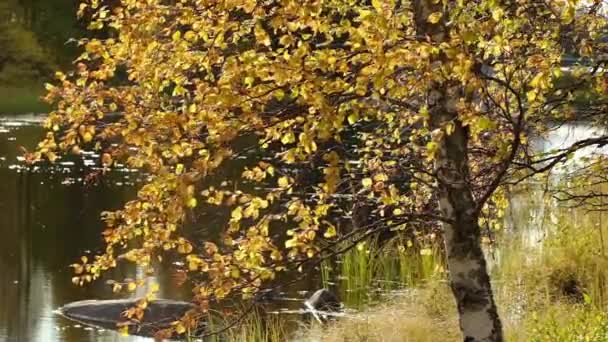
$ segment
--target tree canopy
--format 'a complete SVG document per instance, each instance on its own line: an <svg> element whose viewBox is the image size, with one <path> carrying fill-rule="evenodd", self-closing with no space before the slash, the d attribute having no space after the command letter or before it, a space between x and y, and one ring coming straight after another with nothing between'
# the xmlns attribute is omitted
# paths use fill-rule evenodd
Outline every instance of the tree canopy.
<svg viewBox="0 0 608 342"><path fill-rule="evenodd" d="M89 0L81 3L79 13L91 18L90 28L110 30L110 39L82 39L84 50L72 72L58 73L56 85L47 84L47 101L56 104L46 123L49 133L29 159L58 159L58 153L77 153L90 146L102 152L100 163L110 169L118 160L151 175L133 200L117 211L104 213L106 252L75 265L77 284L92 281L124 259L150 270L164 253L175 249L186 262L188 274L197 284L193 296L203 313L211 303L232 296L255 298L279 271L308 268L320 259L344 251L356 241L382 231L443 231L451 280L459 309L463 333L473 341L503 339L480 246L481 227L498 228L505 204L504 187L555 166L578 148L605 143L606 137L582 141L570 149L542 154L530 147L530 138L544 134L554 125L578 119L600 124L605 120L604 28L607 24L600 1L478 0L474 1L244 0L126 0L111 3ZM180 233L193 211L212 210L216 205L230 209L220 241L192 242ZM242 167L242 181L210 187L206 179L221 176L228 168ZM195 326L196 312L175 325L179 333ZM582 62L565 69L561 60L566 52L575 53ZM249 150L257 151L242 164L230 163ZM490 324L480 328L479 309L489 316ZM356 222L357 211L363 208L366 221ZM337 212L345 212L353 219L347 225ZM580 98L593 96L580 111ZM193 222L204 230L206 222Z"/></svg>

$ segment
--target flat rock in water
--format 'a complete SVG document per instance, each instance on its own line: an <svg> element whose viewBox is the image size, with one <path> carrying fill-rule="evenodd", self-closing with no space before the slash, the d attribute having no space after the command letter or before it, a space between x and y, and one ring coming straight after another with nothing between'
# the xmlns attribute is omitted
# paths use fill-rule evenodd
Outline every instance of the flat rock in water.
<svg viewBox="0 0 608 342"><path fill-rule="evenodd" d="M136 306L138 299L120 299L116 300L87 300L70 303L58 309L59 314L69 319L88 325L106 329L118 329L117 324L123 322L129 322L129 333L134 335L147 336L151 337L159 330L170 327L171 323L181 318L186 312L194 307L191 303L164 299L159 299L149 302L144 312L144 316L141 322L130 321L122 314L127 310Z"/></svg>

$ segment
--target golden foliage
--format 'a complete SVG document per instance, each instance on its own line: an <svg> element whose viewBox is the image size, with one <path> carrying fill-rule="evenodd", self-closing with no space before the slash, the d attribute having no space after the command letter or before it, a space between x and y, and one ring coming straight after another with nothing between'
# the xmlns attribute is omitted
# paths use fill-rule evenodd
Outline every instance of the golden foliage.
<svg viewBox="0 0 608 342"><path fill-rule="evenodd" d="M461 90L450 103L470 135L471 174L475 187L481 194L497 174L496 166L524 156L519 149L526 144L525 131L543 131L547 117L564 118L576 89L555 87L555 80L561 72L563 26L571 23L578 1L444 1L444 11L428 14L428 24L448 26L448 37L439 44L429 37L418 37L408 1L312 0L308 1L200 0L159 1L125 0L110 8L97 0L88 0L81 5L81 14L91 13L91 29L110 27L110 39L82 39L83 52L76 62L76 69L68 74L58 73L56 85L48 85L47 101L56 104L45 125L50 131L30 160L44 157L55 161L59 152L79 151L82 147L100 150L105 168L119 162L148 172L151 178L121 210L104 213L106 252L74 266L76 284L97 279L103 271L115 267L120 252L124 259L149 269L159 254L173 249L183 256L189 272L203 276L194 293L204 311L209 303L237 293L249 298L279 270L322 252L316 241L339 237L336 219L331 216L337 194L349 182L355 197L374 203L374 213L390 224L418 213L433 213L433 162L441 137L455 133L453 122L432 130L429 93L438 84L457 84ZM236 159L235 143L244 136L255 136L260 150L270 151L274 159L255 162L242 170L243 181L266 184L264 193L235 185L208 187L204 181L226 161ZM209 242L199 246L179 235L189 212L202 206L227 206L231 212L222 246ZM581 45L580 55L592 56L598 47L595 42L606 19L591 10L579 16L569 35ZM310 165L313 160L323 169L320 179L306 186L313 201L294 196L302 181L289 171L292 166ZM270 230L286 225L287 241L280 247ZM602 71L591 73L580 67L581 78L593 83L604 75ZM354 136L357 140L354 164L345 150ZM195 326L193 322L182 322L175 328L182 332ZM564 100L561 106L546 107L556 99ZM106 117L119 112L118 120L106 121Z"/></svg>

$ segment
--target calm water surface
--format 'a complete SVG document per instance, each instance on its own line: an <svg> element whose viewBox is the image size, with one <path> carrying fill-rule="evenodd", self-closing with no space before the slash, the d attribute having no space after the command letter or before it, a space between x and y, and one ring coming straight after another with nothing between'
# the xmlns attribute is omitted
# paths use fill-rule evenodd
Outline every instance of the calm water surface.
<svg viewBox="0 0 608 342"><path fill-rule="evenodd" d="M82 178L87 174L83 169L91 170L99 156L88 153L84 161L61 162L51 167L25 168L18 162L18 147L23 146L32 149L43 134L38 117L34 116L0 117L0 341L20 342L75 341L79 342L96 341L145 341L150 339L120 336L112 331L100 331L82 327L53 313L56 308L71 301L95 298L108 298L112 296L110 286L101 281L83 288L72 285L70 264L74 262L82 255L98 251L102 245L99 215L102 210L119 208L123 202L134 196L138 174L129 169L119 169L97 184L84 185ZM174 286L170 276L160 274L152 280L161 283L161 296L168 298L184 298L188 291ZM137 276L137 269L118 269L110 275L119 279Z"/></svg>
<svg viewBox="0 0 608 342"><path fill-rule="evenodd" d="M133 170L119 167L93 184L83 179L95 169L100 156L85 151L83 159L58 161L57 164L27 168L19 160L20 145L32 151L44 133L41 123L42 116L28 116L0 117L0 342L31 342L148 341L153 339L137 337L124 337L112 331L93 329L79 325L55 314L54 310L67 303L78 300L116 298L108 284L101 280L82 288L71 284L72 271L69 266L82 256L99 252L102 248L100 213L105 210L117 209L135 196L138 184L145 176ZM289 292L279 294L283 299L269 304L272 310L293 311L301 306L301 300L307 291L320 286L318 277L307 276L289 286ZM198 216L188 235L194 242L217 237L219 224L229 212L222 213L216 209ZM191 290L176 286L168 265L148 281L161 284L159 297L186 300ZM107 274L107 279L137 278L139 269L120 267ZM223 177L234 178L239 176L242 168L235 164L226 168L213 182L221 182ZM131 295L138 296L147 293L144 288ZM231 163L244 163L241 159Z"/></svg>
<svg viewBox="0 0 608 342"><path fill-rule="evenodd" d="M112 331L92 329L78 325L55 314L54 309L75 300L115 298L110 286L102 280L85 287L78 287L71 283L72 272L69 265L84 255L98 252L103 246L100 233L103 226L98 217L102 211L120 208L124 202L134 197L138 184L144 176L133 170L119 167L96 183L84 182L85 176L95 170L99 156L89 152L85 153L83 159L60 161L54 165L26 168L19 161L19 146L32 150L43 135L40 116L0 117L0 342L33 342L152 341L141 337L124 337ZM536 141L536 148L546 150L563 148L582 136L590 136L600 133L583 126L571 126L558 129L549 138ZM188 299L189 289L177 287L166 267L148 281L161 284L161 297L175 299ZM212 227L222 220L221 213L215 212L200 218L197 224L206 226L198 236L191 236L196 241L217 236L217 230ZM302 296L306 290L317 289L320 285L317 277L306 277L293 285L285 295L286 299ZM127 277L136 278L139 273L137 269L121 267L107 274L108 278L123 279ZM298 308L300 303L292 300L272 304L276 308ZM238 177L241 167L225 169L221 177ZM606 148L580 152L585 154L608 153ZM131 296L138 296L146 292L143 288Z"/></svg>

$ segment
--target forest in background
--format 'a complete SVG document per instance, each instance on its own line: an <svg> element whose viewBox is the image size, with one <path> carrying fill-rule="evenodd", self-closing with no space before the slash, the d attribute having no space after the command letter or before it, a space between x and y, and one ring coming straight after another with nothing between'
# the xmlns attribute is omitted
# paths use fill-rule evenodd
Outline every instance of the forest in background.
<svg viewBox="0 0 608 342"><path fill-rule="evenodd" d="M3 0L0 4L0 92L3 96L4 100L0 102L0 114L44 111L44 107L38 100L43 91L43 84L57 69L68 65L74 57L77 51L77 46L73 38L78 38L83 36L86 27L75 17L78 1L74 0Z"/></svg>

